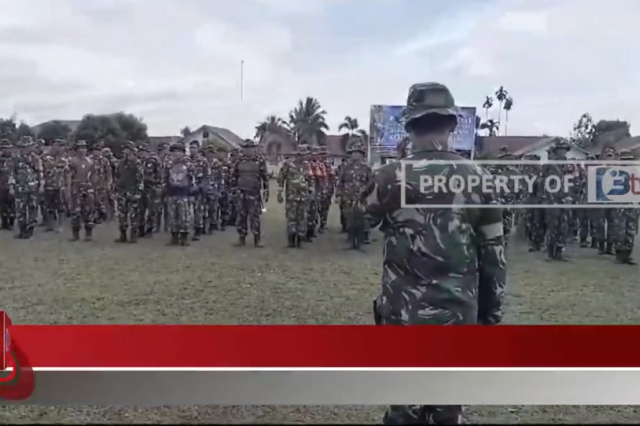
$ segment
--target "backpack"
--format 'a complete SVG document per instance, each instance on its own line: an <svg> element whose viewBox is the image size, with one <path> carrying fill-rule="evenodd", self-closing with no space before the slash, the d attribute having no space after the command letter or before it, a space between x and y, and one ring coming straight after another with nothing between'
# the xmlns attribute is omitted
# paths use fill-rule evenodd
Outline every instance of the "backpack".
<svg viewBox="0 0 640 426"><path fill-rule="evenodd" d="M189 177L188 168L186 164L182 163L177 163L171 167L169 174L169 185L174 188L184 189L188 189L192 186Z"/></svg>

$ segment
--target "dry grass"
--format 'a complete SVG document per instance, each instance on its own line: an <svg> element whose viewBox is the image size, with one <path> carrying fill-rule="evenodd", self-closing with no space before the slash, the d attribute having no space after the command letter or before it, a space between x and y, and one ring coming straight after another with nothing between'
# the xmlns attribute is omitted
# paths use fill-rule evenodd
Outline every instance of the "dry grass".
<svg viewBox="0 0 640 426"><path fill-rule="evenodd" d="M236 237L234 228L186 248L165 247L166 236L162 235L135 245L114 245L115 226L100 226L94 242L70 244L60 235L39 233L32 242L14 241L8 233L0 234L3 261L0 267L3 306L17 323L75 324L106 323L260 324L369 324L371 300L378 291L380 274L380 245L374 244L366 255L343 250L342 237L336 233L337 219L334 208L330 232L302 251L286 250L282 208L273 202L264 220L266 249L231 247ZM638 267L619 266L587 249L575 249L574 262L566 264L548 264L541 256L526 253L524 247L515 244L510 254L508 322L522 324L640 324L640 288L637 284ZM379 423L383 407L337 406L307 406L299 407L243 406L236 407L203 406L194 407L142 409L130 407L4 407L0 412L0 423L282 423ZM467 417L470 422L517 423L593 423L640 422L640 415L634 407L531 406L513 407L471 407Z"/></svg>

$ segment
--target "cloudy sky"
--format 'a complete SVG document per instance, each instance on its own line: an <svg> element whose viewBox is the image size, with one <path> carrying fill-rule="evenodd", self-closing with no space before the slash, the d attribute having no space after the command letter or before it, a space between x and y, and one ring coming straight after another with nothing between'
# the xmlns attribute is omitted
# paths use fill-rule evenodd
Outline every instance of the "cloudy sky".
<svg viewBox="0 0 640 426"><path fill-rule="evenodd" d="M391 0L0 0L0 116L15 114L32 124L52 119L79 119L83 114L125 111L144 117L152 135L177 134L181 127L208 124L229 128L244 137L252 136L254 124L268 114L285 115L300 97L316 96L328 112L329 123L335 132L344 115L356 116L366 128L370 104L401 104L411 83L437 81L449 85L459 105L481 107L484 97L503 84L516 101L509 120L509 134L567 134L580 114L588 110L595 118L619 118L640 124L640 0ZM245 60L245 101L240 101L240 62Z"/></svg>

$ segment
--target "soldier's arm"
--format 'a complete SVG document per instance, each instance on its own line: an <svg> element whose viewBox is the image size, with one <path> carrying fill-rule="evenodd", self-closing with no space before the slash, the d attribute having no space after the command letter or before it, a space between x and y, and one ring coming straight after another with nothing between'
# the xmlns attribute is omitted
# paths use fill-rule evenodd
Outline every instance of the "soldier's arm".
<svg viewBox="0 0 640 426"><path fill-rule="evenodd" d="M105 169L105 174L107 182L107 188L111 188L111 187L113 183L113 175L112 170L111 163L108 159L107 161L103 161Z"/></svg>
<svg viewBox="0 0 640 426"><path fill-rule="evenodd" d="M478 286L478 323L482 325L492 325L499 324L502 320L506 283L506 269L507 265L504 253L504 244L502 214L502 209L496 208L484 208L478 210L477 222L475 226L477 242L479 281ZM487 203L493 203L488 198Z"/></svg>
<svg viewBox="0 0 640 426"><path fill-rule="evenodd" d="M136 181L138 182L138 186L140 190L142 190L144 186L144 167L142 161L138 160L137 159L136 166Z"/></svg>
<svg viewBox="0 0 640 426"><path fill-rule="evenodd" d="M395 174L392 176L394 180L390 180L390 176L386 168L381 168L370 178L367 184L359 194L354 203L353 209L363 209L367 213L371 228L377 227L381 224L389 209L393 210L399 202L394 202L389 198L394 192L392 186L396 185Z"/></svg>
<svg viewBox="0 0 640 426"><path fill-rule="evenodd" d="M6 160L6 165L8 172L8 184L10 189L15 191L15 185L16 181L15 172L15 164L12 158L10 158Z"/></svg>
<svg viewBox="0 0 640 426"><path fill-rule="evenodd" d="M239 177L239 172L238 163L239 162L235 161L234 162L230 164L230 168L229 185L231 188L235 188Z"/></svg>
<svg viewBox="0 0 640 426"><path fill-rule="evenodd" d="M280 169L278 173L277 180L278 189L279 191L283 191L288 167L288 163L285 162Z"/></svg>
<svg viewBox="0 0 640 426"><path fill-rule="evenodd" d="M269 179L268 170L266 162L264 158L260 158L259 163L259 173L263 191L266 193L266 198L268 198L269 184Z"/></svg>

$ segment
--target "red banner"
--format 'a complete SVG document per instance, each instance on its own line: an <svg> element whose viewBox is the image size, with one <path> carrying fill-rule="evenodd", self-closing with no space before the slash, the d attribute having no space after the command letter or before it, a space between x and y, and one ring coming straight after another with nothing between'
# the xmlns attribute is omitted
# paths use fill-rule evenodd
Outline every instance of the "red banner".
<svg viewBox="0 0 640 426"><path fill-rule="evenodd" d="M548 367L640 367L640 345L637 351L634 344L640 337L640 326L499 326L495 327L467 326L400 327L390 326L191 326L157 325L83 326L28 326L16 325L11 328L13 342L27 355L33 367L264 367Z"/></svg>
<svg viewBox="0 0 640 426"><path fill-rule="evenodd" d="M2 328L2 343L0 347L2 350L2 369L0 369L0 399L15 400L25 400L33 393L35 386L35 377L29 362L28 358L19 346L13 344L11 335L12 323L10 319L5 312L0 311L0 325Z"/></svg>

